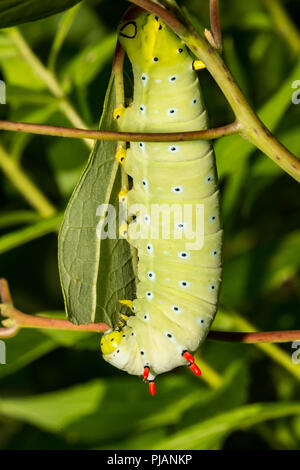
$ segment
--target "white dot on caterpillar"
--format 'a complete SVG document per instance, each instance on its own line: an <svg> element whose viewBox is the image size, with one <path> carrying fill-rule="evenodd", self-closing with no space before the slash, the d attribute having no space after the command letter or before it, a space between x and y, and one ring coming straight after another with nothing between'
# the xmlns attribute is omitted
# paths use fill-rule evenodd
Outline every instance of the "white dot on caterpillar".
<svg viewBox="0 0 300 470"><path fill-rule="evenodd" d="M147 314L145 314L143 318L145 321L149 321L149 315Z"/></svg>
<svg viewBox="0 0 300 470"><path fill-rule="evenodd" d="M135 336L135 332L133 331L131 334L131 336Z"/></svg>
<svg viewBox="0 0 300 470"><path fill-rule="evenodd" d="M205 178L205 182L208 184L212 182L212 178L213 179L211 175L210 175Z"/></svg>
<svg viewBox="0 0 300 470"><path fill-rule="evenodd" d="M180 307L176 305L172 305L171 308L172 311L177 314L181 313L181 311L182 311Z"/></svg>
<svg viewBox="0 0 300 470"><path fill-rule="evenodd" d="M153 293L151 291L147 291L146 294L146 296L149 301L153 299Z"/></svg>
<svg viewBox="0 0 300 470"><path fill-rule="evenodd" d="M168 278L164 279L168 282L171 282L171 279Z"/></svg>
<svg viewBox="0 0 300 470"><path fill-rule="evenodd" d="M211 254L213 257L217 256L218 252L217 250L213 250Z"/></svg>
<svg viewBox="0 0 300 470"><path fill-rule="evenodd" d="M153 247L151 243L148 243L146 246L147 251L152 254L153 252Z"/></svg>
<svg viewBox="0 0 300 470"><path fill-rule="evenodd" d="M188 288L190 285L191 284L187 281L183 280L179 282L180 287L184 288Z"/></svg>
<svg viewBox="0 0 300 470"><path fill-rule="evenodd" d="M156 79L155 82L157 83L161 83L163 81L160 79Z"/></svg>
<svg viewBox="0 0 300 470"><path fill-rule="evenodd" d="M211 216L209 220L212 222L214 222L216 220L216 216L214 215L212 216Z"/></svg>
<svg viewBox="0 0 300 470"><path fill-rule="evenodd" d="M152 271L148 271L147 275L150 280L154 281L156 277L155 273Z"/></svg>
<svg viewBox="0 0 300 470"><path fill-rule="evenodd" d="M148 181L145 179L143 179L142 182L142 184L144 188L148 188Z"/></svg>
<svg viewBox="0 0 300 470"><path fill-rule="evenodd" d="M141 77L142 80L144 84L148 81L148 77L144 72Z"/></svg>
<svg viewBox="0 0 300 470"><path fill-rule="evenodd" d="M144 220L146 224L150 224L150 217L147 213L144 217Z"/></svg>
<svg viewBox="0 0 300 470"><path fill-rule="evenodd" d="M181 186L174 186L173 188L172 186L172 191L177 194L181 193L183 191L183 187Z"/></svg>
<svg viewBox="0 0 300 470"><path fill-rule="evenodd" d="M169 152L174 153L179 151L179 146L177 145L171 145L173 146L169 146L168 149Z"/></svg>
<svg viewBox="0 0 300 470"><path fill-rule="evenodd" d="M210 285L209 288L211 291L215 291L215 285Z"/></svg>
<svg viewBox="0 0 300 470"><path fill-rule="evenodd" d="M140 352L141 355L144 355L145 353L142 349Z"/></svg>
<svg viewBox="0 0 300 470"><path fill-rule="evenodd" d="M139 146L143 151L145 149L145 145L144 142L139 142Z"/></svg>
<svg viewBox="0 0 300 470"><path fill-rule="evenodd" d="M163 254L168 255L169 255L169 252L167 251L163 251Z"/></svg>
<svg viewBox="0 0 300 470"><path fill-rule="evenodd" d="M178 256L183 259L187 259L190 255L190 253L183 251L181 252L180 253L179 251Z"/></svg>
<svg viewBox="0 0 300 470"><path fill-rule="evenodd" d="M173 83L174 82L177 80L177 76L170 76L169 78L169 82Z"/></svg>
<svg viewBox="0 0 300 470"><path fill-rule="evenodd" d="M132 311L135 312L136 311L136 307L134 306L132 306Z"/></svg>
<svg viewBox="0 0 300 470"><path fill-rule="evenodd" d="M145 114L146 110L146 107L144 105L140 105L139 109L142 114Z"/></svg>
<svg viewBox="0 0 300 470"><path fill-rule="evenodd" d="M206 322L201 318L199 318L198 321L199 324L203 324Z"/></svg>
<svg viewBox="0 0 300 470"><path fill-rule="evenodd" d="M197 99L195 98L193 98L191 102L192 105L195 105L197 103Z"/></svg>
<svg viewBox="0 0 300 470"><path fill-rule="evenodd" d="M172 116L176 114L177 113L177 109L175 108L170 108L169 110L168 108L167 115L172 115Z"/></svg>

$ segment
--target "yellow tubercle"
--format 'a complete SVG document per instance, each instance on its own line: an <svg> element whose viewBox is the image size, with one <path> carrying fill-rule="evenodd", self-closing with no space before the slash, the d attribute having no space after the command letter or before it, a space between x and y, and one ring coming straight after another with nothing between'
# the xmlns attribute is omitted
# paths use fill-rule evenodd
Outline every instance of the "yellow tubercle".
<svg viewBox="0 0 300 470"><path fill-rule="evenodd" d="M128 231L128 227L126 223L124 223L126 222L122 223L119 230L120 236L123 236L121 237L126 238Z"/></svg>
<svg viewBox="0 0 300 470"><path fill-rule="evenodd" d="M120 314L120 318L124 321L127 322L127 321L129 317L128 316L124 314Z"/></svg>
<svg viewBox="0 0 300 470"><path fill-rule="evenodd" d="M192 64L193 70L200 70L206 68L206 65L200 60L194 60Z"/></svg>
<svg viewBox="0 0 300 470"><path fill-rule="evenodd" d="M101 349L103 355L109 354L115 351L118 347L122 339L122 332L115 330L116 331L109 332L105 334L102 336L100 345Z"/></svg>
<svg viewBox="0 0 300 470"><path fill-rule="evenodd" d="M126 156L126 149L122 148L121 148L117 150L115 157L117 161L121 164L123 164L124 161Z"/></svg>
<svg viewBox="0 0 300 470"><path fill-rule="evenodd" d="M116 120L120 118L124 113L125 112L125 108L124 106L120 106L120 107L115 108L113 112L113 118Z"/></svg>
<svg viewBox="0 0 300 470"><path fill-rule="evenodd" d="M124 203L126 201L127 195L129 191L126 189L122 189L119 193L118 195L119 201Z"/></svg>

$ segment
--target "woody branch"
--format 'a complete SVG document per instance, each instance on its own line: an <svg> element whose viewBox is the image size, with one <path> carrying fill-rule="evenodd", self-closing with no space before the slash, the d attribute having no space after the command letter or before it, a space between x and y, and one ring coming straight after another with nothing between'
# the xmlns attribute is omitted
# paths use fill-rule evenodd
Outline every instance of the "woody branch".
<svg viewBox="0 0 300 470"><path fill-rule="evenodd" d="M0 305L1 311L1 315L5 318L2 322L4 328L0 328L0 338L8 338L16 335L21 328L32 328L51 329L75 331L82 331L98 333L102 333L106 331L111 327L104 323L91 323L83 325L76 325L67 320L61 319L49 318L36 315L29 315L22 312L15 308L12 301L8 284L5 279L0 279L0 297L2 302ZM291 330L289 331L259 332L231 332L211 331L208 335L209 340L247 343L252 344L266 342L264 343L288 342L300 339L300 330Z"/></svg>

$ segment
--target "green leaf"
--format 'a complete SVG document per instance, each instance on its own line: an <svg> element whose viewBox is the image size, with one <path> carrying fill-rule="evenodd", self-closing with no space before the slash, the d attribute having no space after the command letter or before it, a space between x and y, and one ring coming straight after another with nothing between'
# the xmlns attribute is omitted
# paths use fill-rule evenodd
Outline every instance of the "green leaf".
<svg viewBox="0 0 300 470"><path fill-rule="evenodd" d="M26 397L0 397L0 414L13 417L35 425L45 430L72 436L73 440L89 441L94 442L100 439L106 440L116 435L120 437L135 429L143 418L156 412L157 404L148 394L147 385L137 381L135 377L126 377L121 378L110 378L106 380L95 380L79 385L49 393ZM197 382L181 376L171 379L165 377L161 380L159 400L160 408L172 403L175 407L177 401L182 395L184 388L191 385L194 393L197 387ZM112 409L115 415L118 419L112 419Z"/></svg>
<svg viewBox="0 0 300 470"><path fill-rule="evenodd" d="M90 382L88 387L85 385L80 385L61 391L50 394L46 394L36 397L10 399L0 398L0 413L18 418L33 424L41 425L48 430L54 431L66 426L71 422L87 414L93 413L96 409L98 403L102 398L105 392L105 386L99 381Z"/></svg>
<svg viewBox="0 0 300 470"><path fill-rule="evenodd" d="M115 324L117 318L118 300L122 298L132 298L134 286L134 279L130 248L126 241L118 238L118 230L115 239L108 238L101 240L99 236L99 215L99 207L103 204L113 203L115 207L118 202L118 192L121 186L120 174L118 170L118 164L115 159L116 142L98 141L94 147L85 170L72 196L66 211L59 237L59 261L61 280L67 314L70 321L78 324L99 321L103 321L111 325ZM113 75L109 84L100 125L101 129L115 129L116 125L113 119L113 111L116 106L116 99Z"/></svg>
<svg viewBox="0 0 300 470"><path fill-rule="evenodd" d="M179 433L174 437L168 438L156 443L153 449L165 449L179 450L203 449L207 450L215 447L220 438L224 439L228 434L236 430L250 427L268 420L298 414L300 414L300 402L291 403L287 402L285 403L259 403L247 405L216 416L198 424L190 427Z"/></svg>
<svg viewBox="0 0 300 470"><path fill-rule="evenodd" d="M2 0L0 4L0 28L3 28L31 21L34 21L63 11L71 7L81 0L41 0L43 1L35 0Z"/></svg>
<svg viewBox="0 0 300 470"><path fill-rule="evenodd" d="M159 381L159 389L155 400L148 394L147 385L133 377L126 376L88 382L79 386L75 386L49 393L26 397L0 397L0 414L13 417L35 425L45 430L65 435L75 441L96 443L102 442L106 443L110 439L120 439L126 448L128 438L138 435L142 436L150 430L170 429L170 426L183 427L189 419L187 412L193 417L193 424L204 417L213 416L219 411L237 406L244 402L246 383L241 364L234 364L226 374L226 378L223 385L217 390L209 390L204 385L189 374L172 375L161 377ZM149 444L145 439L143 445L149 448ZM114 416L118 416L118 420L112 419L112 409ZM55 409L53 415L49 410Z"/></svg>

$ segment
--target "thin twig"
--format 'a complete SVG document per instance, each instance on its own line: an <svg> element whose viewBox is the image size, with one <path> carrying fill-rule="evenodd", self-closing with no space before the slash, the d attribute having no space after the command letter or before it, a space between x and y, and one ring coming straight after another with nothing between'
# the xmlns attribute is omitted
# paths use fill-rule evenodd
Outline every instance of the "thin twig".
<svg viewBox="0 0 300 470"><path fill-rule="evenodd" d="M214 41L216 45L216 47L221 53L222 49L222 34L220 20L219 0L210 0L210 14L211 30Z"/></svg>
<svg viewBox="0 0 300 470"><path fill-rule="evenodd" d="M89 130L74 128L17 122L0 120L0 130L23 132L43 135L47 135L81 139L85 138L97 140L104 140L117 141L115 140L137 142L141 141L150 142L165 142L174 141L197 140L208 140L217 138L238 133L241 129L239 122L235 121L234 123L216 128L206 130L185 132L167 133L131 133L112 131L107 131Z"/></svg>
<svg viewBox="0 0 300 470"><path fill-rule="evenodd" d="M67 320L43 317L35 315L29 315L20 311L13 306L9 287L6 279L0 279L0 298L2 299L1 310L1 315L9 319L4 321L9 327L0 329L0 338L7 337L17 332L19 328L40 328L64 330L81 331L100 333L107 331L110 327L104 323L91 323L83 325L76 325ZM261 332L229 332L211 331L208 335L208 339L218 341L249 343L261 343L288 342L300 339L300 330L289 331Z"/></svg>
<svg viewBox="0 0 300 470"><path fill-rule="evenodd" d="M76 325L67 320L63 319L59 319L53 318L43 317L36 315L29 315L22 312L10 305L5 304L1 304L1 313L2 315L14 320L18 328L28 328L51 329L61 330L76 331L82 331L91 332L102 333L109 329L109 325L102 323L92 323ZM5 328L0 330L0 338L1 336L2 330L6 330Z"/></svg>
<svg viewBox="0 0 300 470"><path fill-rule="evenodd" d="M197 33L191 24L187 28L167 10L150 0L128 0L132 3L148 11L161 17L166 24L180 37L197 57L202 60L224 94L242 127L242 135L268 156L285 171L296 180L300 183L300 160L294 156L291 152L278 141L265 126L248 103L243 93L225 64L218 52L204 39Z"/></svg>
<svg viewBox="0 0 300 470"><path fill-rule="evenodd" d="M285 331L258 332L234 332L212 331L208 334L207 339L212 340L228 342L237 342L253 344L256 343L272 343L289 342L293 341L300 340L300 330L289 330Z"/></svg>
<svg viewBox="0 0 300 470"><path fill-rule="evenodd" d="M5 328L0 328L0 338L4 337L8 337L17 332L21 328L40 328L64 330L99 332L104 332L110 328L106 323L91 323L84 325L76 325L67 320L62 319L48 318L35 315L29 315L22 312L15 308L13 305L12 299L8 283L6 279L2 278L0 281L0 298L2 302L0 305L1 311L1 316L7 318L1 322L9 327Z"/></svg>

